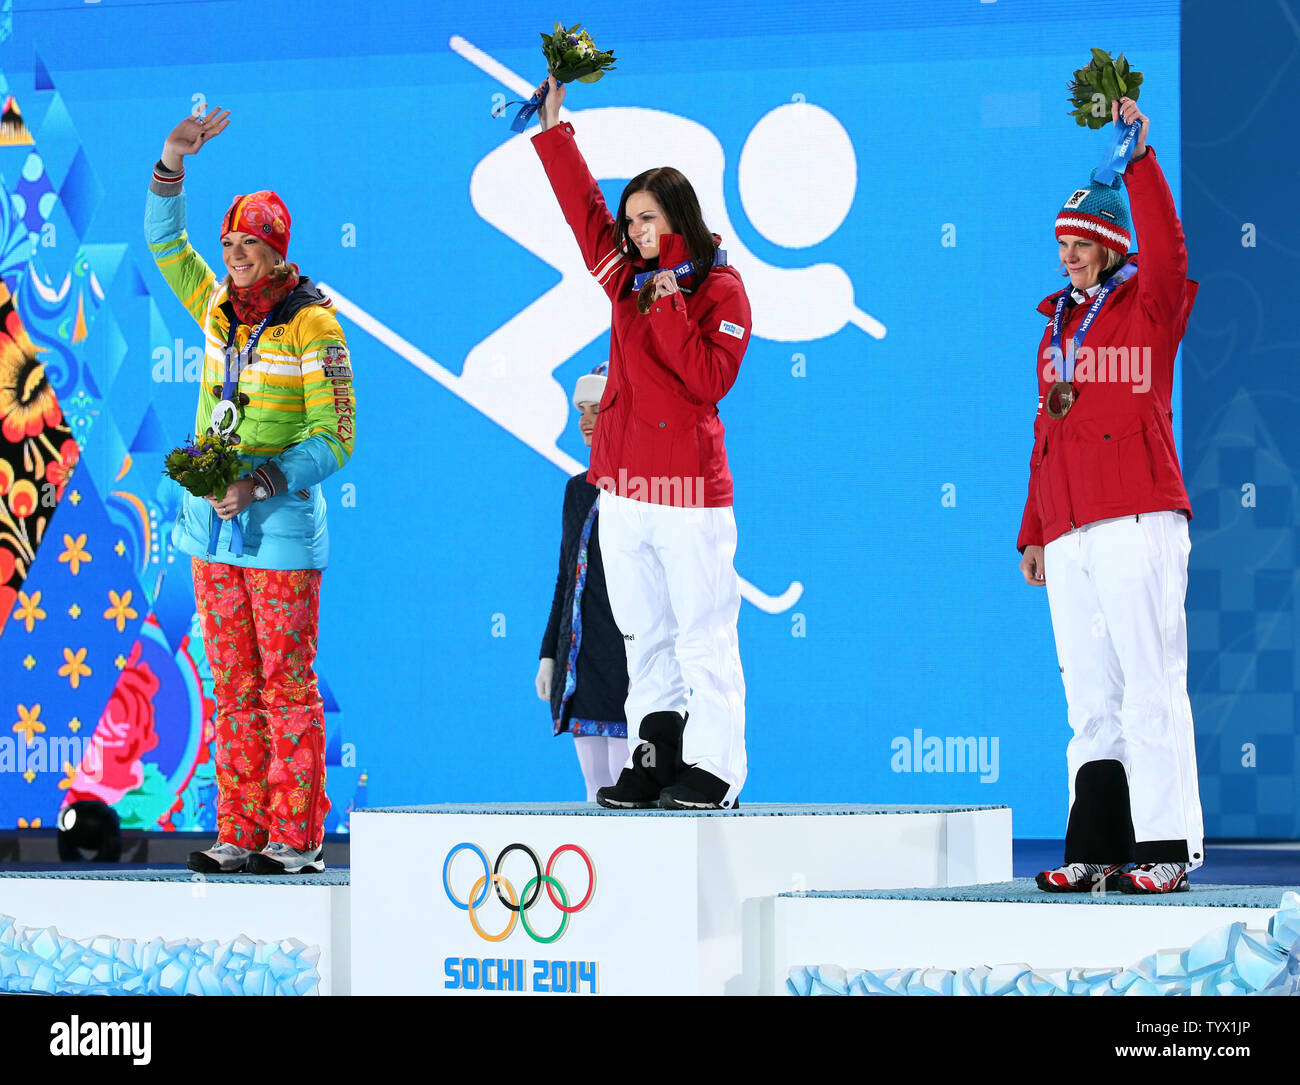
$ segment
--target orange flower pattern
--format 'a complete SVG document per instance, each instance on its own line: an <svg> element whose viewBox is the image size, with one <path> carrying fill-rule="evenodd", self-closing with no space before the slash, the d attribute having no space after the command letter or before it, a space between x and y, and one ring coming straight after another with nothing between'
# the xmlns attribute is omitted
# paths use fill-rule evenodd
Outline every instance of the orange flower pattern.
<svg viewBox="0 0 1300 1085"><path fill-rule="evenodd" d="M274 840L299 850L321 843L330 803L325 791L325 715L313 667L317 646L320 570L275 571L239 567L192 558L193 577L204 642L213 677L216 702L215 762L218 787L218 839L258 851Z"/></svg>
<svg viewBox="0 0 1300 1085"><path fill-rule="evenodd" d="M22 323L8 287L0 281L0 633L10 615L54 509L76 467L80 453L34 345Z"/></svg>
<svg viewBox="0 0 1300 1085"><path fill-rule="evenodd" d="M110 590L108 594L111 606L102 613L104 618L116 622L118 632L122 632L125 628L126 621L138 617L137 611L131 607L133 592L129 589L120 595L117 591Z"/></svg>
<svg viewBox="0 0 1300 1085"><path fill-rule="evenodd" d="M86 533L82 533L74 539L70 534L63 534L63 541L66 549L59 555L58 562L69 564L71 573L75 576L79 572L81 563L88 563L93 560L92 555L85 550L87 539Z"/></svg>

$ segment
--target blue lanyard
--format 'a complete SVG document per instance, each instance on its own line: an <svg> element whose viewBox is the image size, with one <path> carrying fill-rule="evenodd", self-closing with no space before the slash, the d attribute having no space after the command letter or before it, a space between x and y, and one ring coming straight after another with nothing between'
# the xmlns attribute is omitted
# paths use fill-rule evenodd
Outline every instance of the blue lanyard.
<svg viewBox="0 0 1300 1085"><path fill-rule="evenodd" d="M226 361L226 371L222 389L222 400L233 400L242 368L247 364L261 335L273 316L277 313L281 306L277 303L251 332L248 341L243 349L235 353L233 349L239 324L238 318L232 316L225 353ZM232 371L232 358L236 362Z"/></svg>
<svg viewBox="0 0 1300 1085"><path fill-rule="evenodd" d="M696 269L694 261L688 260L671 269L677 279L681 279L695 273ZM643 284L658 274L661 269L649 271L635 275L633 282L633 291L639 291ZM724 266L728 263L725 250L717 249L712 266Z"/></svg>
<svg viewBox="0 0 1300 1085"><path fill-rule="evenodd" d="M1057 365L1064 381L1069 382L1073 379L1076 354L1096 316L1110 293L1137 272L1137 264L1129 262L1117 270L1099 290L1076 332L1070 340L1063 356L1061 349L1061 331L1062 319L1071 290L1067 288L1058 299L1052 321L1051 349L1053 362Z"/></svg>

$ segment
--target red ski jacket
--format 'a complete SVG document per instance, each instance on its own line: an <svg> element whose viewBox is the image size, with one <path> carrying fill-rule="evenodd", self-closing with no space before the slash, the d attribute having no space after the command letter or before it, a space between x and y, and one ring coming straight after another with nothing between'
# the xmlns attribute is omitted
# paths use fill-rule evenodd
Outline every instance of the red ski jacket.
<svg viewBox="0 0 1300 1085"><path fill-rule="evenodd" d="M632 279L649 266L638 256L621 253L613 218L575 142L571 124L558 123L532 140L589 270L612 300L609 375L595 428L588 480L622 496L657 504L696 507L731 506L734 493L717 405L734 384L750 335L751 309L738 271L729 266L714 267L698 289L657 299L648 314L639 313ZM673 267L690 256L680 235L661 234L659 267Z"/></svg>
<svg viewBox="0 0 1300 1085"><path fill-rule="evenodd" d="M1050 372L1051 319L1060 292L1047 297L1037 309L1049 318L1036 361L1039 395L1027 499L1016 546L1045 545L1073 528L1104 519L1146 512L1180 510L1192 516L1173 439L1171 399L1175 358L1198 288L1186 275L1187 256L1182 229L1169 188L1151 146L1143 158L1129 165L1124 175L1140 252L1134 259L1141 269L1111 293L1092 324L1078 354L1074 378L1079 396L1062 419L1053 419L1043 407L1050 388L1061 375ZM1080 302L1066 313L1061 334L1062 348L1078 328L1089 306Z"/></svg>

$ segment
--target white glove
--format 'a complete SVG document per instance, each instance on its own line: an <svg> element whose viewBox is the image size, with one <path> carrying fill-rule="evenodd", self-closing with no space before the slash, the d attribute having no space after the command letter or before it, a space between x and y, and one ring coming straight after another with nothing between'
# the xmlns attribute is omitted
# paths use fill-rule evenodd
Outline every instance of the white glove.
<svg viewBox="0 0 1300 1085"><path fill-rule="evenodd" d="M548 702L551 698L552 677L556 660L549 658L544 658L539 661L539 665L535 681L535 686L539 699Z"/></svg>

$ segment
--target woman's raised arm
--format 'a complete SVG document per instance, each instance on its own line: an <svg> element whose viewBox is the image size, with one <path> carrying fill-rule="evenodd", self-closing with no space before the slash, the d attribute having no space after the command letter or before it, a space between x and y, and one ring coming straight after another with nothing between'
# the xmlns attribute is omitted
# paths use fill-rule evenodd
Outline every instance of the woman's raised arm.
<svg viewBox="0 0 1300 1085"><path fill-rule="evenodd" d="M158 167L154 168L146 204L145 225L146 240L156 263L165 280L193 318L203 327L208 303L217 285L217 276L189 243L186 233L186 217L183 187L183 158L195 153L223 131L229 122L229 110L215 110L203 116L189 116L179 123L166 138Z"/></svg>
<svg viewBox="0 0 1300 1085"><path fill-rule="evenodd" d="M533 137L533 145L541 161L565 217L578 243L588 270L611 299L617 299L621 290L620 272L626 270L626 258L621 250L619 234L599 186L591 174L573 138L571 125L557 123L565 92L562 84L557 84L551 75L545 84L549 89L538 115L541 120L542 132Z"/></svg>

